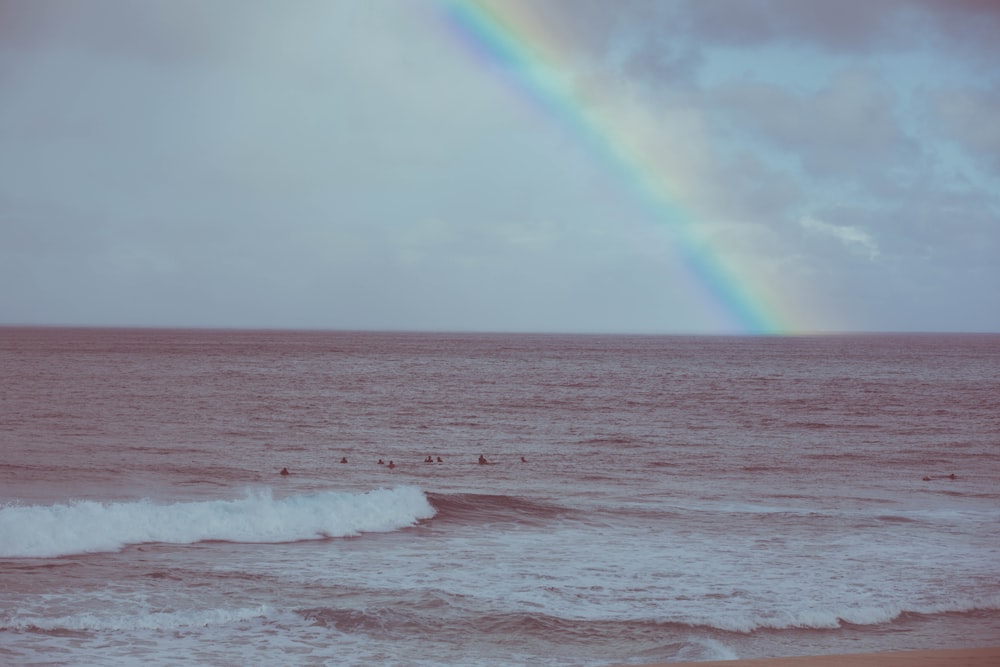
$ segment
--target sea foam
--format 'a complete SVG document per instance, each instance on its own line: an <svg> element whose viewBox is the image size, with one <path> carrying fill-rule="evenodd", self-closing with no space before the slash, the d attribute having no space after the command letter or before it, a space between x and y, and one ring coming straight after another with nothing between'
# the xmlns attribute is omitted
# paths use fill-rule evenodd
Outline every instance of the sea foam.
<svg viewBox="0 0 1000 667"><path fill-rule="evenodd" d="M227 609L189 610L162 612L137 612L125 614L102 614L91 612L82 612L67 616L47 617L23 613L0 614L0 630L55 632L132 632L145 630L162 631L175 631L186 628L204 628L269 618L276 611L265 604L254 607Z"/></svg>
<svg viewBox="0 0 1000 667"><path fill-rule="evenodd" d="M793 611L777 611L765 614L757 612L732 612L721 608L717 614L698 617L690 616L688 622L672 621L681 625L689 625L693 627L709 627L729 632L748 634L762 630L834 630L849 626L875 626L893 623L906 616L926 616L991 612L1000 609L1000 595L985 594L980 596L961 598L926 604L915 603L875 606L844 605L839 609L800 609Z"/></svg>
<svg viewBox="0 0 1000 667"><path fill-rule="evenodd" d="M67 504L0 507L0 557L53 557L82 553L116 551L129 544L154 543L188 544L209 540L262 543L274 543L360 535L366 532L388 532L409 526L436 513L423 492L418 487L403 486L360 493L323 492L297 495L274 499L269 489L249 491L241 499L158 504L148 500L133 502L75 501Z"/></svg>

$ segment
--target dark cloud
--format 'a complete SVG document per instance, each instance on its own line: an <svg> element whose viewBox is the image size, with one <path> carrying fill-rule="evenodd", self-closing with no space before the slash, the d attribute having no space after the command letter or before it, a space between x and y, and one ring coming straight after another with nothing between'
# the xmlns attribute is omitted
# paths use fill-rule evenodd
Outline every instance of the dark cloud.
<svg viewBox="0 0 1000 667"><path fill-rule="evenodd" d="M767 42L782 41L810 42L822 47L835 50L851 50L868 49L884 35L895 30L892 19L897 19L898 3L855 0L835 2L803 2L799 0L751 0L742 2L682 2L690 32L701 40L708 40L714 43L738 46L751 46Z"/></svg>
<svg viewBox="0 0 1000 667"><path fill-rule="evenodd" d="M681 80L700 64L699 50L716 46L751 48L766 45L785 44L851 56L945 48L953 55L968 58L991 68L1000 57L1000 2L989 0L846 0L831 2L800 0L741 0L737 2L719 2L700 0L624 0L612 3L601 0L537 0L532 2L551 28L573 37L571 41L604 58L619 53L624 42L630 52L629 70L635 73L645 72L654 79Z"/></svg>
<svg viewBox="0 0 1000 667"><path fill-rule="evenodd" d="M952 87L935 92L931 101L931 106L936 128L948 139L957 143L966 151L985 164L996 176L1000 176L1000 83L990 88Z"/></svg>
<svg viewBox="0 0 1000 667"><path fill-rule="evenodd" d="M982 67L996 73L996 63L1000 56L1000 41L997 37L1000 33L1000 3L993 0L922 0L919 4L924 12L924 16L952 53L975 61Z"/></svg>
<svg viewBox="0 0 1000 667"><path fill-rule="evenodd" d="M599 123L589 136L558 110L533 104L531 89L506 86L449 42L431 3L197 0L0 0L0 284L0 321L288 326L618 330L713 329L716 316L699 311L697 279L684 275L661 221L636 194L629 163L617 164ZM982 65L996 48L984 35L997 23L992 3L885 0L878 2L643 0L498 0L497 11L516 6L545 24L577 85L576 105L591 104L620 135L640 146L715 244L755 267L782 267L780 281L815 286L815 303L839 302L846 326L933 328L932 307L955 314L957 327L987 328L981 311L961 317L962 300L994 303L997 247L995 202L977 165L996 165L998 91L995 71ZM941 88L893 80L882 55L926 52L966 78ZM935 305L923 304L915 286L937 293ZM784 72L774 53L803 63ZM914 123L911 106L925 103L928 116ZM819 61L815 78L800 84Z"/></svg>
<svg viewBox="0 0 1000 667"><path fill-rule="evenodd" d="M841 72L827 85L814 94L792 92L774 84L748 81L727 84L712 92L709 104L716 116L739 132L749 132L754 140L768 144L794 156L808 172L815 176L853 179L866 178L867 168L882 169L887 163L914 158L919 152L916 142L902 131L896 114L897 106L894 92L881 76L869 70L854 69Z"/></svg>
<svg viewBox="0 0 1000 667"><path fill-rule="evenodd" d="M225 33L218 30L221 22L229 23L233 37L238 36L244 17L249 14L250 6L243 12L230 12L225 3L203 3L190 0L152 0L136 3L119 0L90 0L83 2L68 0L2 0L0 4L0 42L8 49L42 50L54 45L64 49L121 54L132 58L159 61L196 61L210 56L226 44Z"/></svg>
<svg viewBox="0 0 1000 667"><path fill-rule="evenodd" d="M1000 45L995 37L1000 31L1000 4L990 0L919 0L915 2L911 0L842 0L838 2L811 2L799 0L747 0L743 2L703 2L696 0L681 1L679 12L687 18L687 30L699 39L725 45L750 46L775 42L791 42L811 45L834 52L856 54L877 51L923 49L944 39L968 54L974 54L978 51L1000 53Z"/></svg>

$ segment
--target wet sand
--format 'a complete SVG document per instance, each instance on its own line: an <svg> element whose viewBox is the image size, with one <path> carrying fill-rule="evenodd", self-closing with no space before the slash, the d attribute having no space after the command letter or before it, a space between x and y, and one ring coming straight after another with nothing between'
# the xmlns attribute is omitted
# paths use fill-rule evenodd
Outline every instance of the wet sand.
<svg viewBox="0 0 1000 667"><path fill-rule="evenodd" d="M836 655L771 658L739 660L675 663L663 663L645 667L860 667L1000 667L1000 646L995 647L943 650L932 650Z"/></svg>

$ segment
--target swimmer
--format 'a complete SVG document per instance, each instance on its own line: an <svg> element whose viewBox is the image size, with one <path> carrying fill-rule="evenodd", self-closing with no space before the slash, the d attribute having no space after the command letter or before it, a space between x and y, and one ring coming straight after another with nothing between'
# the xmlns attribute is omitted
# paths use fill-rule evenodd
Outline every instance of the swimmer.
<svg viewBox="0 0 1000 667"><path fill-rule="evenodd" d="M396 467L392 459L389 463L388 465L389 469L392 469Z"/></svg>
<svg viewBox="0 0 1000 667"><path fill-rule="evenodd" d="M488 462L486 458L482 455L479 456L478 463L480 465L484 465L488 464Z"/></svg>
<svg viewBox="0 0 1000 667"><path fill-rule="evenodd" d="M346 457L343 457L340 462L341 464L345 464L349 462L348 461Z"/></svg>
<svg viewBox="0 0 1000 667"><path fill-rule="evenodd" d="M441 457L439 455L436 459L436 460L438 463L442 463L443 461Z"/></svg>
<svg viewBox="0 0 1000 667"><path fill-rule="evenodd" d="M523 456L520 457L521 462L527 462L525 457Z"/></svg>
<svg viewBox="0 0 1000 667"><path fill-rule="evenodd" d="M290 474L287 468L282 468L282 469L279 474L283 476L286 476Z"/></svg>
<svg viewBox="0 0 1000 667"><path fill-rule="evenodd" d="M380 458L377 463L380 465L384 465L384 460Z"/></svg>

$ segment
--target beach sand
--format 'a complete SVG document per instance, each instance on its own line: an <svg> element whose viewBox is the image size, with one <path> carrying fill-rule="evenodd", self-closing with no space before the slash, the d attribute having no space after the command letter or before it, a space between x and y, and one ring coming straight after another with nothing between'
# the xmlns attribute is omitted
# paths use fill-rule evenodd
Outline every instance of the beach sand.
<svg viewBox="0 0 1000 667"><path fill-rule="evenodd" d="M659 665L649 665L645 667L859 667L1000 667L1000 646L995 647L945 650L929 650L877 653L772 658L680 663L663 663Z"/></svg>

